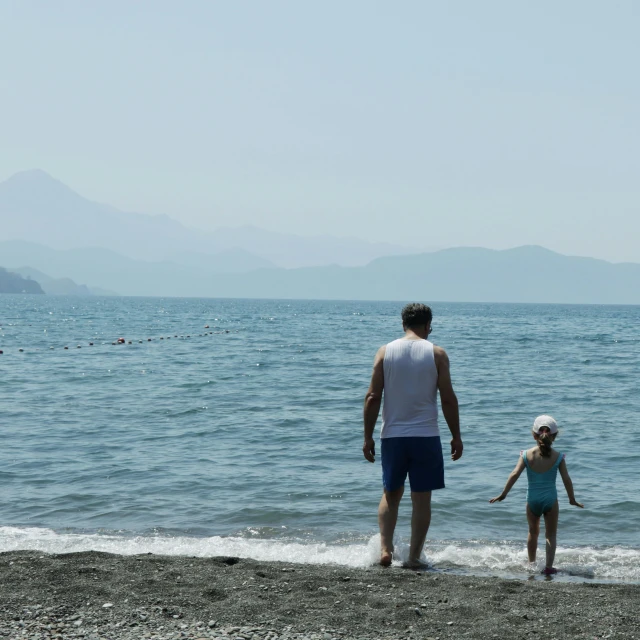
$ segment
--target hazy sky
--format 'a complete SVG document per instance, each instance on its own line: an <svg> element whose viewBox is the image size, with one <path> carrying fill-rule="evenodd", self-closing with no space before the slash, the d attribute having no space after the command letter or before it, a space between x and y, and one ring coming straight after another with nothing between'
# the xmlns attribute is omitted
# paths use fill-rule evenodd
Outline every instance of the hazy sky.
<svg viewBox="0 0 640 640"><path fill-rule="evenodd" d="M330 233L423 246L476 245L499 248L535 243L566 253L640 262L640 3L632 0L390 2L354 1L172 1L0 0L0 180L21 169L42 168L88 197L128 210L168 214L187 224L209 229L246 224L302 234Z"/></svg>

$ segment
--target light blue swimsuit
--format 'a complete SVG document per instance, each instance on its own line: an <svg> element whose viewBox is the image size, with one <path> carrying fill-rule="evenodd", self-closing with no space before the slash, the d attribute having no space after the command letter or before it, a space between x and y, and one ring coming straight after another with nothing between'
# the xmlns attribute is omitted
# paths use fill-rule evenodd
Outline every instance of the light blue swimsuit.
<svg viewBox="0 0 640 640"><path fill-rule="evenodd" d="M550 469L542 473L532 470L529 466L526 455L527 451L523 451L522 455L527 472L528 483L527 498L527 502L529 507L534 514L539 517L552 509L557 499L556 481L558 468L565 456L560 452L555 463Z"/></svg>

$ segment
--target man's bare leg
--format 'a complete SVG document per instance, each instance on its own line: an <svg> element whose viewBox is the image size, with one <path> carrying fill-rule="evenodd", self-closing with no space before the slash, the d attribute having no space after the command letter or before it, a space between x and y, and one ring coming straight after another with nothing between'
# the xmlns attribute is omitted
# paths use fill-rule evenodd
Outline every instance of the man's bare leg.
<svg viewBox="0 0 640 640"><path fill-rule="evenodd" d="M384 566L388 566L392 563L393 545L393 537L397 521L399 505L404 491L404 486L396 490L392 491L384 490L378 512L378 519L381 537L381 551L380 564Z"/></svg>
<svg viewBox="0 0 640 640"><path fill-rule="evenodd" d="M412 492L411 496L413 505L411 527L411 540L409 557L405 565L410 568L418 568L424 566L420 559L430 524L431 516L431 491L425 492Z"/></svg>

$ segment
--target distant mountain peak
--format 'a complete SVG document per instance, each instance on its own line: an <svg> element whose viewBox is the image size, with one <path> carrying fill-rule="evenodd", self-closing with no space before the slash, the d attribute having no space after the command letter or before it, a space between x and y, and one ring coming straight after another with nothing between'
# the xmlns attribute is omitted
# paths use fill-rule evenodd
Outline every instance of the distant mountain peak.
<svg viewBox="0 0 640 640"><path fill-rule="evenodd" d="M16 173L3 182L0 182L0 191L8 194L12 194L17 198L32 197L36 196L39 200L44 199L51 200L70 199L86 201L87 200L62 182L41 169L32 169Z"/></svg>
<svg viewBox="0 0 640 640"><path fill-rule="evenodd" d="M22 184L27 183L37 184L36 183L46 184L46 183L59 185L71 191L71 189L45 171L37 168L17 172L8 178L4 183L18 183Z"/></svg>

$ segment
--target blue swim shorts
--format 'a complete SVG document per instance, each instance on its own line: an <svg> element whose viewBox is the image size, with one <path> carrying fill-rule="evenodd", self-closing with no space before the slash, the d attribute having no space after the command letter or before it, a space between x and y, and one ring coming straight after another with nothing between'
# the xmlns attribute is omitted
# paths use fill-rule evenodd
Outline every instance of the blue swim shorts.
<svg viewBox="0 0 640 640"><path fill-rule="evenodd" d="M404 486L406 478L408 473L411 492L425 492L444 488L444 467L442 449L440 437L436 437L394 437L381 439L381 455L384 489L388 491L394 491Z"/></svg>

